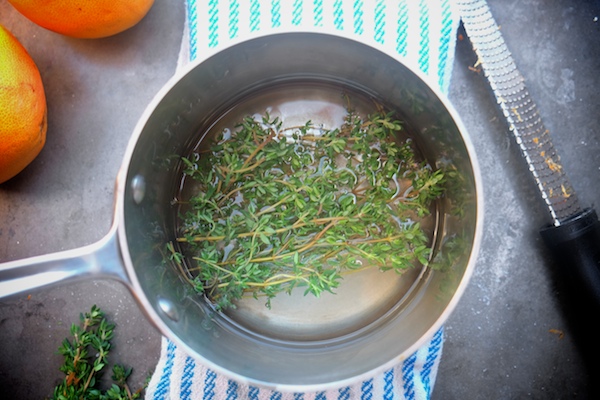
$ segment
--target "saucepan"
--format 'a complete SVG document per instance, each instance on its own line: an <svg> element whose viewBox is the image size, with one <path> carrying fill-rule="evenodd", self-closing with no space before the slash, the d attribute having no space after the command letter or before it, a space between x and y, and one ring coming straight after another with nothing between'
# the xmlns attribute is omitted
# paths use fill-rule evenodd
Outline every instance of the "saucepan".
<svg viewBox="0 0 600 400"><path fill-rule="evenodd" d="M481 238L483 208L480 172L470 140L450 103L417 72L397 58L358 40L326 33L284 32L257 36L204 56L173 77L160 91L142 115L131 138L116 183L114 222L106 237L86 247L0 265L0 293L5 296L80 279L101 278L116 279L128 287L149 320L165 335L203 364L238 381L290 391L319 390L358 381L401 362L434 334L447 319L464 291L473 270ZM278 295L269 310L259 299L243 300L236 309L221 311L188 283L183 270L165 255L165 244L176 242L180 196L185 189L182 158L190 156L214 129L238 117L267 111L293 125L304 119L323 126L334 126L349 105L366 111L383 107L400 115L431 167L451 171L444 197L438 201L432 227L432 262L401 277L391 271L370 271L353 275L341 284L335 294L326 293L318 299L298 293Z"/></svg>

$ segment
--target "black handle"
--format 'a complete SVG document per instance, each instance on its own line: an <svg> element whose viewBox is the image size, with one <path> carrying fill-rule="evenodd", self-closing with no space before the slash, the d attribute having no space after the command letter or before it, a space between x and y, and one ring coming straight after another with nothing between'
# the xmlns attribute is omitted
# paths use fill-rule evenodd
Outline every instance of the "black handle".
<svg viewBox="0 0 600 400"><path fill-rule="evenodd" d="M556 282L559 292L563 290L565 295L560 297L560 305L564 316L569 325L569 330L582 358L591 379L589 383L590 390L594 393L594 398L600 398L600 385L597 379L598 363L600 356L600 338L596 328L598 315L600 315L600 223L594 210L588 209L558 226L546 227L540 231L542 238L554 255L557 261L555 276L562 281Z"/></svg>
<svg viewBox="0 0 600 400"><path fill-rule="evenodd" d="M600 224L596 212L592 209L588 209L557 226L544 227L540 232L543 240L561 264L560 274L569 281L569 285L573 290L584 302L585 306L588 310L600 311Z"/></svg>

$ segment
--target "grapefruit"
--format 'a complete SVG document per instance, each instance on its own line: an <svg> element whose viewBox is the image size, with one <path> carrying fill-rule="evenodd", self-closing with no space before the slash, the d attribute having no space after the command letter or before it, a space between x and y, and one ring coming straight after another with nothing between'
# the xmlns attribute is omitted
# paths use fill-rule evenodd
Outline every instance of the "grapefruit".
<svg viewBox="0 0 600 400"><path fill-rule="evenodd" d="M79 38L98 38L110 36L126 30L137 24L147 13L153 4L154 0L16 0L7 0L22 14L36 24L49 30L68 36Z"/></svg>
<svg viewBox="0 0 600 400"><path fill-rule="evenodd" d="M44 88L38 68L26 50L21 44L7 29L0 25L0 183L4 182L18 174L37 157L45 144L47 127L47 109Z"/></svg>

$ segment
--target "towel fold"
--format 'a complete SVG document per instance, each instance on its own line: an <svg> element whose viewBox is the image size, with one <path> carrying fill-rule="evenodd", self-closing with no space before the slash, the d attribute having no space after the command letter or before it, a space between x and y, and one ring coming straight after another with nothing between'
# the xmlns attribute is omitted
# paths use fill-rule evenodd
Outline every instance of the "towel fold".
<svg viewBox="0 0 600 400"><path fill-rule="evenodd" d="M355 37L385 52L402 57L406 64L423 72L429 82L447 92L453 63L455 42L459 18L452 0L203 0L186 0L186 21L179 59L179 67L230 44L259 35L289 28L295 28L319 32L336 32L350 38ZM443 329L440 329L417 351L397 366L355 384L321 392L285 393L243 384L213 371L186 354L167 338L163 338L160 359L146 391L146 400L211 399L327 400L382 399L429 399L434 385L443 346Z"/></svg>

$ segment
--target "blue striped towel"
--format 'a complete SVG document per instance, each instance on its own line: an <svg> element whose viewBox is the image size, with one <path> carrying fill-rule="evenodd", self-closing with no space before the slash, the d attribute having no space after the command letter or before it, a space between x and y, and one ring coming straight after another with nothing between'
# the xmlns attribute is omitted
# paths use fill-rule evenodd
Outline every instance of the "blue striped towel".
<svg viewBox="0 0 600 400"><path fill-rule="evenodd" d="M406 64L422 71L427 79L446 93L449 85L459 17L451 0L187 0L186 15L187 19L179 59L179 67L233 42L249 38L254 34L264 34L291 27L317 31L336 31L347 37L358 37L387 53L400 55ZM415 399L420 400L429 399L435 382L443 345L443 327L418 350L400 364L371 378L351 385L320 392L288 393L256 387L232 380L195 361L167 338L163 338L160 359L146 391L146 400L210 399L294 400Z"/></svg>

